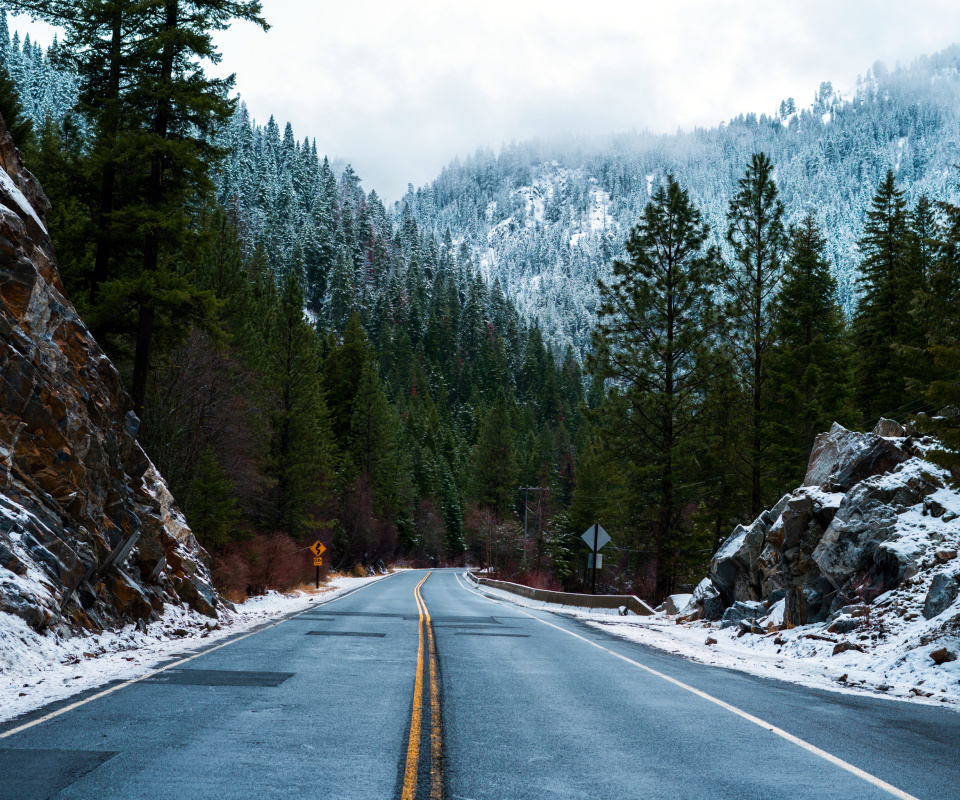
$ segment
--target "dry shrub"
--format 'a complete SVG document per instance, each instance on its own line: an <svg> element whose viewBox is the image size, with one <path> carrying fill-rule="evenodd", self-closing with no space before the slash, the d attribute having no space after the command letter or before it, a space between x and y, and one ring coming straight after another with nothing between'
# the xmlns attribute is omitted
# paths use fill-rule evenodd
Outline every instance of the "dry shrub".
<svg viewBox="0 0 960 800"><path fill-rule="evenodd" d="M559 580L555 576L548 572L534 570L522 576L522 583L527 586L538 589L553 591L562 591L562 586Z"/></svg>
<svg viewBox="0 0 960 800"><path fill-rule="evenodd" d="M213 558L211 573L214 585L222 595L232 602L243 602L246 598L246 592L250 579L250 570L248 561L241 553L235 550L221 552ZM240 596L244 596L239 600L234 600L232 596Z"/></svg>
<svg viewBox="0 0 960 800"><path fill-rule="evenodd" d="M353 568L352 573L353 577L367 577L367 568L358 562Z"/></svg>
<svg viewBox="0 0 960 800"><path fill-rule="evenodd" d="M301 552L302 548L288 535L278 534L259 534L243 546L248 559L250 572L247 590L249 594L257 595L265 593L269 590L286 591L310 579L313 568L309 551Z"/></svg>
<svg viewBox="0 0 960 800"><path fill-rule="evenodd" d="M234 604L242 604L248 599L248 595L243 591L229 589L220 593L223 598Z"/></svg>

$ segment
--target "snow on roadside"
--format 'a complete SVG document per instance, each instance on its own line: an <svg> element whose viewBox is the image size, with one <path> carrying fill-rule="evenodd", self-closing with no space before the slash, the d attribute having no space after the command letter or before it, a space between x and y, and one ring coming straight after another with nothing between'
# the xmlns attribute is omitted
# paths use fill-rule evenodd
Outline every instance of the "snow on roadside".
<svg viewBox="0 0 960 800"><path fill-rule="evenodd" d="M363 577L334 577L319 592L269 593L236 606L236 611L222 610L219 620L214 620L180 606L167 605L160 620L150 624L141 632L133 623L118 630L81 634L68 639L54 633L38 634L20 618L0 611L0 723L44 706L116 680L132 680L175 656L186 655L275 619L330 601L350 590L386 576Z"/></svg>
<svg viewBox="0 0 960 800"><path fill-rule="evenodd" d="M674 618L659 613L652 617L633 617L628 621L587 620L594 626L614 635L702 663L837 692L886 697L938 705L960 711L960 661L937 666L929 656L930 647L907 648L919 640L923 619L912 625L906 625L899 633L873 645L869 653L852 649L833 656L834 646L846 638L827 633L825 624L801 626L760 635L748 634L738 638L736 626L722 630L716 623L677 624ZM776 615L778 603L771 611Z"/></svg>
<svg viewBox="0 0 960 800"><path fill-rule="evenodd" d="M738 638L736 627L723 629L716 623L677 624L676 619L661 612L649 617L638 616L620 617L617 611L574 608L532 600L487 585L478 590L494 598L527 608L549 611L582 620L592 626L621 638L702 663L825 690L931 704L960 711L960 661L935 665L928 652L938 645L916 647L923 635L939 620L926 621L921 616L904 623L865 653L854 650L832 655L835 644L847 638L827 633L825 623L772 632L764 636L749 634ZM771 614L761 623L779 626L782 622L782 601L771 608ZM899 604L910 603L910 607L898 611L912 617L917 601L901 593ZM885 598L879 598L877 604L884 605Z"/></svg>

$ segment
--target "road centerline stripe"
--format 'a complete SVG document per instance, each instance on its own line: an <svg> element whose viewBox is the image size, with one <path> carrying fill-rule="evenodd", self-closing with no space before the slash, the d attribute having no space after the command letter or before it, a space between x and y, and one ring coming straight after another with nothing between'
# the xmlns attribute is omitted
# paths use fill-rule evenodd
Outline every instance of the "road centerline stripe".
<svg viewBox="0 0 960 800"><path fill-rule="evenodd" d="M587 638L548 621L539 618L525 611L520 606L516 605L518 611L534 620L567 634L691 693L775 734L780 737L852 774L870 784L901 800L920 800L914 796L790 733L715 697L621 654L607 648ZM455 575L458 584L467 591L496 604L503 605L502 601L494 599L463 584L459 575Z"/></svg>
<svg viewBox="0 0 960 800"><path fill-rule="evenodd" d="M414 687L414 694L401 800L415 800L421 764L423 760L422 755L428 760L430 779L430 800L442 800L443 793L442 746L442 735L436 647L430 614L420 590L432 573L428 573L414 588L414 597L419 613L418 655ZM422 752L422 731L424 723L424 691L429 683L430 729L430 746L426 752Z"/></svg>
<svg viewBox="0 0 960 800"><path fill-rule="evenodd" d="M421 604L419 589L429 576L429 571L414 589L414 596L419 614L419 625L418 652L415 677L413 703L402 794L402 800L415 800L416 795L420 748L422 705L424 641L424 608Z"/></svg>

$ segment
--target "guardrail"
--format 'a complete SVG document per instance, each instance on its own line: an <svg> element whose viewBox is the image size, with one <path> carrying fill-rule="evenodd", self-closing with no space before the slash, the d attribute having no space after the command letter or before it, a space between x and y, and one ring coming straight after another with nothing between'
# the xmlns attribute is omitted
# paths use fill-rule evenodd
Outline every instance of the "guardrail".
<svg viewBox="0 0 960 800"><path fill-rule="evenodd" d="M467 576L479 585L486 585L522 596L533 600L571 607L602 609L617 609L624 607L638 615L648 616L655 613L651 607L634 595L591 595L560 592L538 589L518 584L479 577L468 571Z"/></svg>

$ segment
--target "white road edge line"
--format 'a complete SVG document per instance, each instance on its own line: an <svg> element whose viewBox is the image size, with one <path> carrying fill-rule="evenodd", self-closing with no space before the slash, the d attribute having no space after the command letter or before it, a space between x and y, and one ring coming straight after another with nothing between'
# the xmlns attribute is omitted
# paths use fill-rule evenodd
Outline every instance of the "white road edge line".
<svg viewBox="0 0 960 800"><path fill-rule="evenodd" d="M576 638L670 683L721 707L763 728L846 771L901 800L919 800L919 799L871 774L769 723L715 697L609 649L587 638L531 614L518 605L511 604L521 613L539 622ZM465 585L456 574L457 582L466 590L482 598L499 605L505 604Z"/></svg>
<svg viewBox="0 0 960 800"><path fill-rule="evenodd" d="M84 699L71 704L5 732L0 732L0 740L4 739L57 717L68 712L170 669L178 667L195 659L260 633L324 605L332 603L358 592L399 573L393 573L375 581L356 588L329 600L318 603L266 626L200 652L181 660L156 669L151 670L138 677L117 685Z"/></svg>

